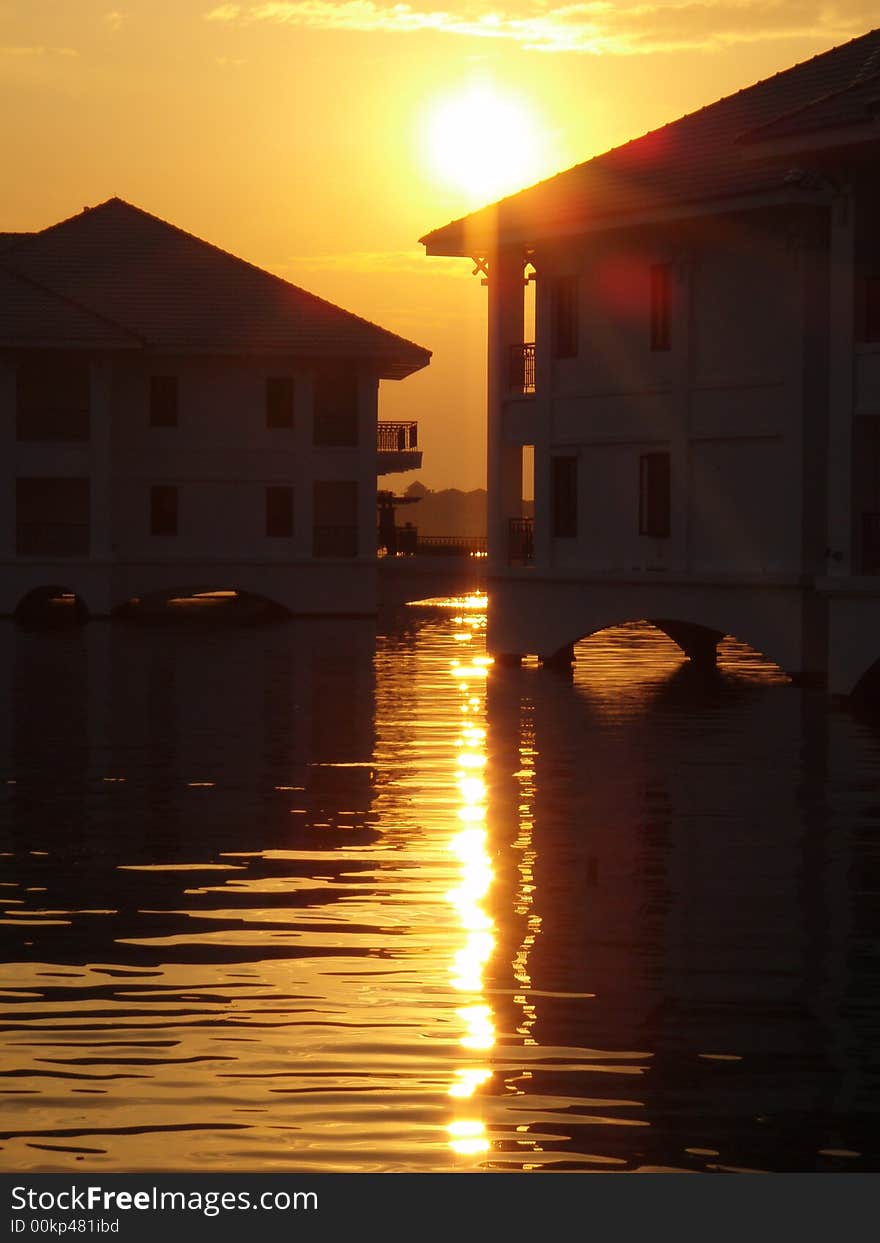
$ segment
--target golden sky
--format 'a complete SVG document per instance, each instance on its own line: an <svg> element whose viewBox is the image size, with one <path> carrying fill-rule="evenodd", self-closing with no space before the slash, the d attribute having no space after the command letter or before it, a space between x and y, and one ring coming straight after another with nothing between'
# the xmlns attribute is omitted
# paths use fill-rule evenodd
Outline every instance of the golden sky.
<svg viewBox="0 0 880 1243"><path fill-rule="evenodd" d="M0 119L4 168L0 230L34 230L115 194L434 350L432 366L400 384L383 384L382 418L418 418L425 461L420 477L429 487L484 485L484 290L466 261L426 259L416 239L424 233L503 193L538 180L878 25L874 0L733 0L555 3L539 0L384 2L380 0L297 0L233 4L196 0L25 0L0 0ZM388 479L402 488L415 476Z"/></svg>

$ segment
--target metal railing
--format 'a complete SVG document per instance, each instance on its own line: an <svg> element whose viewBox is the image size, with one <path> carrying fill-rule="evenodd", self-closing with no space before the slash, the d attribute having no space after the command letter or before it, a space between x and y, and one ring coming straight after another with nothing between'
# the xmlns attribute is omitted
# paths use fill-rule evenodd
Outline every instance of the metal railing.
<svg viewBox="0 0 880 1243"><path fill-rule="evenodd" d="M510 347L509 364L509 387L511 391L522 394L533 394L535 390L535 343L514 344Z"/></svg>
<svg viewBox="0 0 880 1243"><path fill-rule="evenodd" d="M479 557L486 556L487 541L485 536L429 536L419 535L418 529L412 525L396 526L396 551L399 555Z"/></svg>
<svg viewBox="0 0 880 1243"><path fill-rule="evenodd" d="M508 564L531 564L534 559L534 520L530 518L509 519L508 530Z"/></svg>
<svg viewBox="0 0 880 1243"><path fill-rule="evenodd" d="M418 422L379 422L377 430L377 448L379 452L403 452L416 450L418 446Z"/></svg>
<svg viewBox="0 0 880 1243"><path fill-rule="evenodd" d="M316 524L313 528L313 557L356 557L358 553L358 530L356 525L338 525Z"/></svg>

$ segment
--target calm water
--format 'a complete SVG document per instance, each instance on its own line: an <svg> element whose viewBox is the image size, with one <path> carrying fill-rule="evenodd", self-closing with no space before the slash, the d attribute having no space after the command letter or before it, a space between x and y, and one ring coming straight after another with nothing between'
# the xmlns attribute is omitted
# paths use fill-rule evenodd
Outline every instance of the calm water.
<svg viewBox="0 0 880 1243"><path fill-rule="evenodd" d="M3 942L2 1168L45 1170L423 1171L428 1170L878 1170L880 728L801 690L730 642L717 678L696 678L668 641L643 626L611 631L580 644L573 679L535 668L499 669L484 661L484 615L460 608L415 611L378 633L373 622L294 622L232 631L92 624L80 632L39 634L0 622L4 711L0 727L0 932Z"/></svg>

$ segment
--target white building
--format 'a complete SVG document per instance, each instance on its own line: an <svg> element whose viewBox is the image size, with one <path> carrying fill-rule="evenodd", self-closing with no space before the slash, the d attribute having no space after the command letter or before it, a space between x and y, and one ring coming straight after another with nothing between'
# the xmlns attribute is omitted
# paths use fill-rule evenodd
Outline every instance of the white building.
<svg viewBox="0 0 880 1243"><path fill-rule="evenodd" d="M401 379L428 364L429 352L115 198L37 234L0 235L0 612L12 615L29 592L59 587L78 596L91 614L105 615L134 596L212 588L240 590L265 596L297 613L365 614L376 609L376 473L416 467L415 424L376 426L379 381Z"/></svg>
<svg viewBox="0 0 880 1243"><path fill-rule="evenodd" d="M712 657L719 637L731 633L763 651L791 673L827 677L831 690L848 693L880 653L880 33L875 31L423 237L428 254L470 256L489 276L488 464L491 650L499 657L568 658L574 640L611 624L643 618L654 621L694 657ZM534 455L535 526L522 518L523 477ZM527 301L535 288L534 330Z"/></svg>

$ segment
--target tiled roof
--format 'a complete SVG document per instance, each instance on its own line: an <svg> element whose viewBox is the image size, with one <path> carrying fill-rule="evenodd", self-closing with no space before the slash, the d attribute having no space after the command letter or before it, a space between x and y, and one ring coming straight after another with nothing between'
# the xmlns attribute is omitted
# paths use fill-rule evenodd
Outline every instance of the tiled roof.
<svg viewBox="0 0 880 1243"><path fill-rule="evenodd" d="M370 360L383 378L400 378L428 364L430 352L191 235L115 197L34 235L25 236L0 252L0 265L108 320L155 351L279 354L311 359Z"/></svg>
<svg viewBox="0 0 880 1243"><path fill-rule="evenodd" d="M124 348L136 347L141 344L129 334L80 307L25 279L0 267L0 345L9 347Z"/></svg>
<svg viewBox="0 0 880 1243"><path fill-rule="evenodd" d="M875 89L874 77L880 70L880 30L876 30L817 56L521 192L425 235L421 240L429 254L476 255L499 237L527 242L539 236L578 230L629 216L649 215L683 205L778 190L784 183L790 167L762 153L760 146L743 140L782 118L801 113L800 128L839 123L824 120L836 107L848 119Z"/></svg>
<svg viewBox="0 0 880 1243"><path fill-rule="evenodd" d="M872 124L880 113L880 71L876 76L858 81L841 90L785 114L751 131L742 140L747 143L802 136L824 130Z"/></svg>

